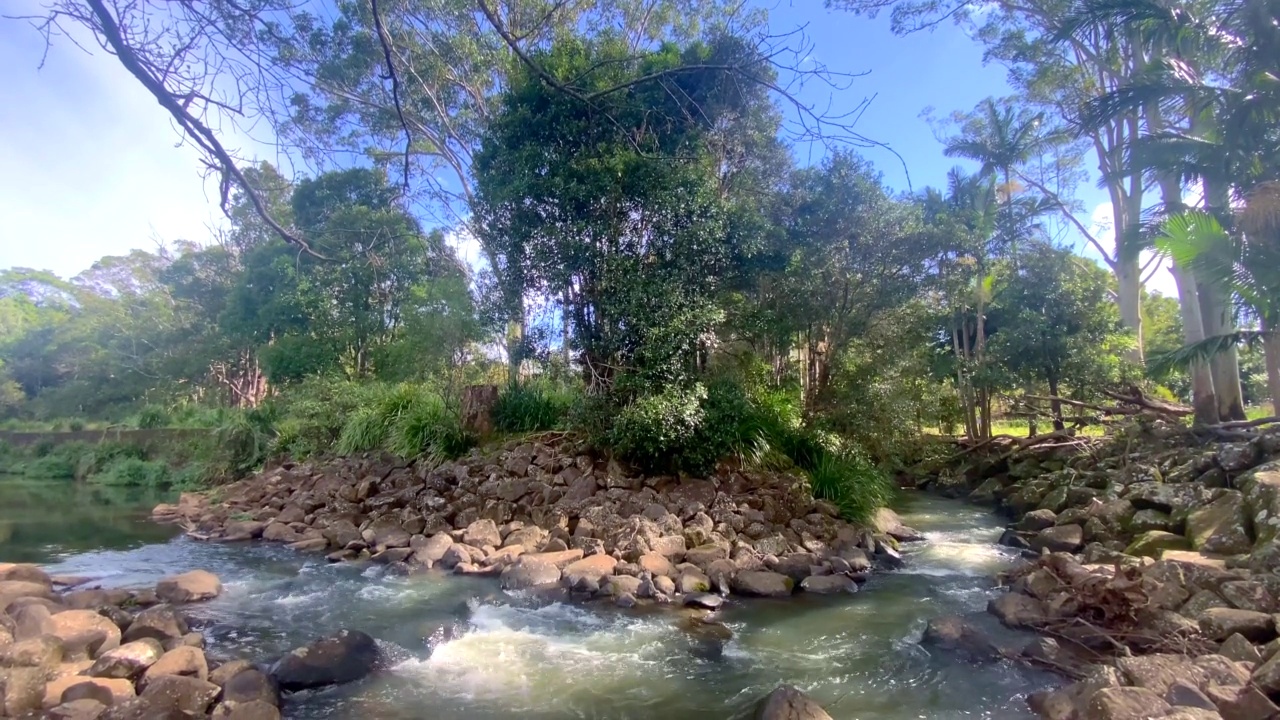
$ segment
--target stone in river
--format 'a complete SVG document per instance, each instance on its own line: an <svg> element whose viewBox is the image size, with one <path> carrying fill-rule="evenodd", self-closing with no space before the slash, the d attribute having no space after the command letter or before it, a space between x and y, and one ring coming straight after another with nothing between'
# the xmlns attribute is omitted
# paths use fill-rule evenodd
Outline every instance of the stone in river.
<svg viewBox="0 0 1280 720"><path fill-rule="evenodd" d="M763 597L787 597L791 595L795 585L794 580L787 576L779 573L764 571L745 571L737 574L733 580L733 590L738 594Z"/></svg>
<svg viewBox="0 0 1280 720"><path fill-rule="evenodd" d="M349 682L363 678L375 669L382 655L372 637L360 631L343 630L334 635L317 640L305 646L294 650L276 662L270 672L283 691L289 692Z"/></svg>
<svg viewBox="0 0 1280 720"><path fill-rule="evenodd" d="M781 685L756 704L751 720L832 720L830 715L814 700L792 685Z"/></svg>
<svg viewBox="0 0 1280 720"><path fill-rule="evenodd" d="M698 607L708 609L713 611L718 609L724 604L724 598L718 594L708 593L694 593L683 596L683 604L686 606Z"/></svg>
<svg viewBox="0 0 1280 720"><path fill-rule="evenodd" d="M194 602L211 599L218 596L222 590L222 584L217 576L205 570L195 570L161 580L156 587L156 595L164 602L174 604Z"/></svg>

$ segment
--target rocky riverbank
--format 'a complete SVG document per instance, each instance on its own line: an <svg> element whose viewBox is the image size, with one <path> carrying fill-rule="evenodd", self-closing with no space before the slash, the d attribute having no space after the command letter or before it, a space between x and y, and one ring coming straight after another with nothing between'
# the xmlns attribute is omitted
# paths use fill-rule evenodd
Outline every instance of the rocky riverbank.
<svg viewBox="0 0 1280 720"><path fill-rule="evenodd" d="M634 475L616 462L593 458L570 444L512 443L442 464L364 458L282 465L206 494L185 494L178 504L157 506L154 518L182 524L194 538L219 541L265 540L286 543L299 551L324 552L331 561L371 560L408 573L434 571L495 577L504 589L568 593L580 598L610 598L620 606L676 602L715 609L726 595L785 598L798 591L814 593L853 592L875 564L897 565L897 543L921 538L885 509L870 527L856 527L841 519L834 504L814 500L802 478L792 474L724 469L709 478Z"/></svg>
<svg viewBox="0 0 1280 720"><path fill-rule="evenodd" d="M973 454L952 468L925 474L919 486L950 496L996 506L1014 519L1001 543L1022 549L1028 560L1001 578L1011 591L993 600L988 609L1008 626L1035 630L1045 635L1029 659L1076 680L1067 687L1029 697L1032 710L1052 720L1134 720L1159 717L1208 720L1271 720L1280 716L1280 446L1280 429L1219 431L1198 436L1179 424L1151 421L1134 424L1102 442L1071 441ZM949 645L965 649L990 647L957 618L935 623ZM990 657L1009 656L993 648Z"/></svg>

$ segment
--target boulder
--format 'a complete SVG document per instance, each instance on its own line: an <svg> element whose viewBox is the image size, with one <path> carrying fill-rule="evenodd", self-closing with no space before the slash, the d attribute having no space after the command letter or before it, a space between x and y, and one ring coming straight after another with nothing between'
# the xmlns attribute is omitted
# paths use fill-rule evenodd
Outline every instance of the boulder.
<svg viewBox="0 0 1280 720"><path fill-rule="evenodd" d="M1047 528L1041 531L1029 540L1030 547L1035 550L1047 550L1051 552L1074 552L1083 547L1084 532L1080 525L1070 524Z"/></svg>
<svg viewBox="0 0 1280 720"><path fill-rule="evenodd" d="M14 640L19 641L37 638L43 635L52 635L55 631L52 615L47 607L40 605L27 605L9 613L13 623L10 631ZM0 610L2 616L4 610Z"/></svg>
<svg viewBox="0 0 1280 720"><path fill-rule="evenodd" d="M1243 686L1223 686L1211 684L1205 688L1205 693L1215 705L1223 720L1270 720L1280 715L1280 708L1267 697L1263 692L1253 685Z"/></svg>
<svg viewBox="0 0 1280 720"><path fill-rule="evenodd" d="M786 575L769 571L744 571L736 574L732 581L732 588L735 593L751 596L762 597L790 597L795 586L794 580Z"/></svg>
<svg viewBox="0 0 1280 720"><path fill-rule="evenodd" d="M648 572L655 576L660 576L675 577L674 567L666 557L657 553L646 553L638 558L636 563L642 571Z"/></svg>
<svg viewBox="0 0 1280 720"><path fill-rule="evenodd" d="M1266 642L1276 637L1276 627L1273 617L1266 613L1230 608L1210 608L1199 615L1199 625L1202 632L1211 639L1219 641L1225 640L1232 635L1238 633L1253 642Z"/></svg>
<svg viewBox="0 0 1280 720"><path fill-rule="evenodd" d="M76 675L67 675L51 680L45 687L45 706L49 707L82 699L93 699L107 706L122 703L136 696L133 682L122 678L92 678Z"/></svg>
<svg viewBox="0 0 1280 720"><path fill-rule="evenodd" d="M1042 624L1046 617L1046 611L1043 603L1036 599L1019 593L1008 592L1004 593L989 601L987 608L990 613L994 615L1007 627L1016 628L1034 627Z"/></svg>
<svg viewBox="0 0 1280 720"><path fill-rule="evenodd" d="M49 587L52 583L51 577L36 565L25 563L0 563L0 582L9 581L20 581Z"/></svg>
<svg viewBox="0 0 1280 720"><path fill-rule="evenodd" d="M780 685L758 702L752 715L752 720L832 720L830 715L815 701L797 688L790 685Z"/></svg>
<svg viewBox="0 0 1280 720"><path fill-rule="evenodd" d="M1128 524L1129 531L1134 534L1140 534L1152 530L1156 530L1169 532L1174 530L1175 525L1169 514L1161 510L1145 509L1134 513Z"/></svg>
<svg viewBox="0 0 1280 720"><path fill-rule="evenodd" d="M218 686L201 679L179 675L167 675L159 677L148 683L139 698L149 701L152 707L163 707L194 715L204 715L217 697L220 691Z"/></svg>
<svg viewBox="0 0 1280 720"><path fill-rule="evenodd" d="M222 584L217 576L205 570L195 570L161 580L156 587L156 595L161 601L172 604L179 604L207 600L218 596L222 590Z"/></svg>
<svg viewBox="0 0 1280 720"><path fill-rule="evenodd" d="M603 589L605 593L615 597L620 597L625 595L629 595L634 599L638 594L642 581L639 577L618 575L609 578Z"/></svg>
<svg viewBox="0 0 1280 720"><path fill-rule="evenodd" d="M857 584L850 578L844 575L829 575L819 576L815 575L804 578L800 583L801 590L811 593L819 594L852 593L858 590Z"/></svg>
<svg viewBox="0 0 1280 720"><path fill-rule="evenodd" d="M45 685L45 671L39 668L27 667L0 668L0 716L17 717L41 711Z"/></svg>
<svg viewBox="0 0 1280 720"><path fill-rule="evenodd" d="M180 638L188 632L188 628L184 619L169 605L160 604L147 608L137 615L122 636L123 642L130 642L146 638L152 638L163 643L172 639Z"/></svg>
<svg viewBox="0 0 1280 720"><path fill-rule="evenodd" d="M51 720L96 720L106 712L107 706L93 699L83 699L61 704L47 710L45 717Z"/></svg>
<svg viewBox="0 0 1280 720"><path fill-rule="evenodd" d="M1186 535L1193 549L1207 553L1231 555L1249 552L1253 544L1248 533L1248 521L1243 494L1237 491L1229 490L1216 500L1204 507L1193 511L1187 516Z"/></svg>
<svg viewBox="0 0 1280 720"><path fill-rule="evenodd" d="M261 701L252 701L244 703L223 702L216 706L210 716L215 720L280 720L281 715L277 706Z"/></svg>
<svg viewBox="0 0 1280 720"><path fill-rule="evenodd" d="M209 674L209 681L221 687L225 686L228 681L237 674L246 670L254 669L254 665L246 660L233 660L222 664L211 670Z"/></svg>
<svg viewBox="0 0 1280 720"><path fill-rule="evenodd" d="M58 666L63 661L63 646L59 638L49 635L16 642L0 647L0 668L8 667L15 668L28 667L48 671Z"/></svg>
<svg viewBox="0 0 1280 720"><path fill-rule="evenodd" d="M146 687L157 678L172 675L178 675L197 678L201 680L207 680L209 672L206 659L203 652L199 649L187 646L179 646L167 652L144 672L141 682L140 687Z"/></svg>
<svg viewBox="0 0 1280 720"><path fill-rule="evenodd" d="M248 668L236 674L226 681L223 687L222 701L232 703L264 702L274 706L279 705L279 686L269 676L254 668Z"/></svg>
<svg viewBox="0 0 1280 720"><path fill-rule="evenodd" d="M572 588L578 587L585 580L594 581L598 586L606 578L611 575L617 563L616 559L610 556L601 554L595 554L573 562L567 565L562 572L561 583L566 586Z"/></svg>
<svg viewBox="0 0 1280 720"><path fill-rule="evenodd" d="M1244 473L1236 478L1235 485L1243 493L1248 515L1252 518L1256 536L1256 545L1261 546L1280 539L1280 460L1273 460Z"/></svg>
<svg viewBox="0 0 1280 720"><path fill-rule="evenodd" d="M534 553L528 553L521 556L521 560L525 562L540 562L552 565L561 571L570 564L582 558L585 555L581 549L569 549L557 551Z"/></svg>
<svg viewBox="0 0 1280 720"><path fill-rule="evenodd" d="M1109 687L1097 691L1089 698L1084 715L1084 720L1144 720L1165 716L1172 708L1161 696L1150 690L1138 687Z"/></svg>
<svg viewBox="0 0 1280 720"><path fill-rule="evenodd" d="M89 676L104 678L134 679L141 676L143 672L157 661L165 653L160 642L152 638L146 638L124 644L99 656L87 672Z"/></svg>
<svg viewBox="0 0 1280 720"><path fill-rule="evenodd" d="M1027 513L1014 525L1014 529L1029 532L1038 532L1045 529L1053 527L1056 523L1056 515L1054 511L1046 509L1038 509Z"/></svg>
<svg viewBox="0 0 1280 720"><path fill-rule="evenodd" d="M115 624L105 617L91 610L69 610L53 615L52 619L54 627L53 634L66 643L70 638L88 633L100 633L104 636L101 642L94 648L95 654L119 647L121 640L121 632Z"/></svg>
<svg viewBox="0 0 1280 720"><path fill-rule="evenodd" d="M683 601L683 605L690 607L694 607L701 608L713 611L718 610L724 604L724 598L718 594L708 593L692 593L684 596Z"/></svg>
<svg viewBox="0 0 1280 720"><path fill-rule="evenodd" d="M426 539L424 544L414 551L414 559L419 563L426 565L431 565L441 560L454 543L452 538L446 533L437 533Z"/></svg>
<svg viewBox="0 0 1280 720"><path fill-rule="evenodd" d="M495 522L491 519L485 518L471 523L464 529L462 540L464 544L479 548L490 546L496 548L502 546L502 538Z"/></svg>
<svg viewBox="0 0 1280 720"><path fill-rule="evenodd" d="M537 560L530 560L536 555L525 555L518 558L516 562L503 569L500 578L500 586L505 590L519 590L556 585L561 577L561 572L553 563Z"/></svg>
<svg viewBox="0 0 1280 720"><path fill-rule="evenodd" d="M1251 678L1252 683L1268 695L1273 697L1280 696L1280 653L1277 653L1257 667L1253 672Z"/></svg>
<svg viewBox="0 0 1280 720"><path fill-rule="evenodd" d="M962 653L975 660L986 661L999 660L1000 654L987 635L976 628L959 616L943 616L929 619L921 641L922 645L939 648L949 651Z"/></svg>
<svg viewBox="0 0 1280 720"><path fill-rule="evenodd" d="M290 652L272 666L270 673L283 691L290 692L349 682L360 679L374 670L380 661L381 654L374 639L361 631L342 630L334 635L322 638Z"/></svg>
<svg viewBox="0 0 1280 720"><path fill-rule="evenodd" d="M371 546L379 546L383 548L399 548L408 547L413 533L408 532L394 516L384 516L377 519L361 533L363 539Z"/></svg>
<svg viewBox="0 0 1280 720"><path fill-rule="evenodd" d="M1168 532L1152 530L1144 533L1136 537L1125 550L1126 554L1135 556L1156 558L1161 556L1164 551L1171 550L1190 550L1191 544L1185 537Z"/></svg>

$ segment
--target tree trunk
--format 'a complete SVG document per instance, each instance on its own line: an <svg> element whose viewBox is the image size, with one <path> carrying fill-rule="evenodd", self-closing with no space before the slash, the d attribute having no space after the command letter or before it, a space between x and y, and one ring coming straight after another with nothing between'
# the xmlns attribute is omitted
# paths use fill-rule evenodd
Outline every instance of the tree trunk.
<svg viewBox="0 0 1280 720"><path fill-rule="evenodd" d="M1262 320L1262 330L1272 333L1263 342L1264 357L1268 382L1268 389L1272 406L1271 415L1280 415L1280 328L1276 328L1276 323Z"/></svg>
<svg viewBox="0 0 1280 720"><path fill-rule="evenodd" d="M1225 351L1217 354L1211 359L1210 364L1216 398L1217 415L1219 421L1245 420L1236 347L1232 346ZM1229 334L1235 331L1229 297L1224 289L1212 285L1198 283L1198 291L1205 337Z"/></svg>
<svg viewBox="0 0 1280 720"><path fill-rule="evenodd" d="M1138 257L1127 258L1121 255L1117 258L1116 272L1118 301L1123 325L1133 330L1137 341L1135 348L1126 353L1127 359L1139 365L1144 364L1144 348L1140 301L1141 285L1141 270ZM1117 243L1121 240L1117 232Z"/></svg>
<svg viewBox="0 0 1280 720"><path fill-rule="evenodd" d="M1180 310L1185 345L1189 346L1204 340L1205 336L1197 287L1191 272L1174 264L1171 270L1178 289ZM1213 377L1209 367L1206 363L1197 361L1190 364L1189 371L1191 382L1195 424L1213 424L1218 422L1217 400L1215 395Z"/></svg>
<svg viewBox="0 0 1280 720"><path fill-rule="evenodd" d="M1053 426L1055 431L1060 431L1065 429L1065 425L1062 412L1062 404L1059 398L1059 384L1057 378L1051 376L1048 380L1049 390L1051 398L1051 411L1053 419Z"/></svg>
<svg viewBox="0 0 1280 720"><path fill-rule="evenodd" d="M967 360L966 354L961 345L961 330L953 325L952 332L953 350L956 360L957 391L960 396L963 412L966 437L976 439L976 420L973 410L973 404L964 370L964 365ZM959 324L963 327L963 321Z"/></svg>

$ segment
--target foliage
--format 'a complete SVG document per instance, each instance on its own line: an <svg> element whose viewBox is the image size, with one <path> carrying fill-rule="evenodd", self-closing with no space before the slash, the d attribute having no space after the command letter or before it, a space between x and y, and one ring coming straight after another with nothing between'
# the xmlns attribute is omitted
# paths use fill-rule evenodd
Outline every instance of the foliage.
<svg viewBox="0 0 1280 720"><path fill-rule="evenodd" d="M496 429L503 432L522 433L562 429L573 407L578 401L578 394L572 387L560 386L548 381L534 380L507 386L501 392L492 410L492 418Z"/></svg>

